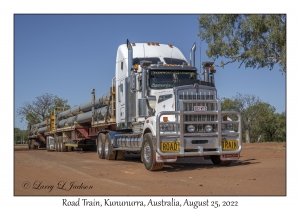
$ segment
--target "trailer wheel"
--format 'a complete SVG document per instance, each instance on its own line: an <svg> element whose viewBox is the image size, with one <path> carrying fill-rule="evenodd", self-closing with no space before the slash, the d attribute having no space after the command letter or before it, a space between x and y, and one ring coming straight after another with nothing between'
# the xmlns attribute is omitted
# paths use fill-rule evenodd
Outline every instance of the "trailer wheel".
<svg viewBox="0 0 300 210"><path fill-rule="evenodd" d="M54 144L56 153L57 152L59 151L58 138L58 136L55 136L54 139Z"/></svg>
<svg viewBox="0 0 300 210"><path fill-rule="evenodd" d="M60 135L61 140L60 138L60 144L61 152L66 152L67 150L67 149L63 141L63 137L61 136Z"/></svg>
<svg viewBox="0 0 300 210"><path fill-rule="evenodd" d="M155 152L153 147L152 138L152 134L150 133L146 133L144 136L144 138L142 146L142 158L144 165L146 169L152 171L159 170L163 168L164 163L159 163L155 161Z"/></svg>
<svg viewBox="0 0 300 210"><path fill-rule="evenodd" d="M111 141L110 135L108 132L105 137L105 145L104 149L105 153L105 159L110 160L114 160L115 158L115 151L113 151L113 147Z"/></svg>
<svg viewBox="0 0 300 210"><path fill-rule="evenodd" d="M230 160L225 160L227 161L221 160L219 155L212 155L211 157L210 155L211 161L212 161L214 165L222 166L226 166L231 164L232 161Z"/></svg>
<svg viewBox="0 0 300 210"><path fill-rule="evenodd" d="M31 149L34 150L38 149L39 148L35 145L36 141L35 140L31 140Z"/></svg>
<svg viewBox="0 0 300 210"><path fill-rule="evenodd" d="M31 150L31 140L28 140L28 149Z"/></svg>
<svg viewBox="0 0 300 210"><path fill-rule="evenodd" d="M61 152L61 136L58 136L57 140L57 144L58 152Z"/></svg>
<svg viewBox="0 0 300 210"><path fill-rule="evenodd" d="M101 159L105 159L105 135L103 133L99 133L98 135L97 142L97 153L99 158Z"/></svg>
<svg viewBox="0 0 300 210"><path fill-rule="evenodd" d="M47 152L50 152L50 140L47 139L46 142L46 148Z"/></svg>

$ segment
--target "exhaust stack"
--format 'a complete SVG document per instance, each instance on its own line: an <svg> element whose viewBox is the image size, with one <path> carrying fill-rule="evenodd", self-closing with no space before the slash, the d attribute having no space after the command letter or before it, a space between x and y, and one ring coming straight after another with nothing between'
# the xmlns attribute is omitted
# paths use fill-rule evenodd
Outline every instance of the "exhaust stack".
<svg viewBox="0 0 300 210"><path fill-rule="evenodd" d="M214 63L215 62L204 62L203 61L202 66L204 70L204 80L205 82L209 82L210 67L212 67Z"/></svg>
<svg viewBox="0 0 300 210"><path fill-rule="evenodd" d="M191 49L190 54L190 65L193 67L195 67L195 54L196 48L196 44L195 42Z"/></svg>
<svg viewBox="0 0 300 210"><path fill-rule="evenodd" d="M133 65L133 50L131 44L127 38L128 57L128 75L129 77L131 73L131 69Z"/></svg>

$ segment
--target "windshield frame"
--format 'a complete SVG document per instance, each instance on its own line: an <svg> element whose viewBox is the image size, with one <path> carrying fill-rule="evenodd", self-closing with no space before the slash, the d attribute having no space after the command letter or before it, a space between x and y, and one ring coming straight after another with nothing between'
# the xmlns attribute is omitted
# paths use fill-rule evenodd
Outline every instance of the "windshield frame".
<svg viewBox="0 0 300 210"><path fill-rule="evenodd" d="M172 67L158 68L151 68L149 69L148 80L148 87L151 89L169 89L177 86L186 85L192 85L196 83L199 83L197 70L197 69L192 67L185 68L179 67L170 66ZM162 72L161 74L162 78L156 77L158 78L151 77L151 73L156 71L157 73L156 75L160 75L158 72ZM186 79L182 78L178 78L179 75L189 75L193 77L194 78ZM157 82L159 80L162 82L160 83ZM152 80L155 80L156 78L156 83ZM172 75L172 78L170 78L170 75ZM157 86L152 85L157 84Z"/></svg>

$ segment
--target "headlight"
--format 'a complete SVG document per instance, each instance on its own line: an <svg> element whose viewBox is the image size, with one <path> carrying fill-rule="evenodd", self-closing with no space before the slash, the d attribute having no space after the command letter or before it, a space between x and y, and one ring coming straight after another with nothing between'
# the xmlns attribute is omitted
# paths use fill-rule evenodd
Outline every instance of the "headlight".
<svg viewBox="0 0 300 210"><path fill-rule="evenodd" d="M170 132L175 130L175 125L171 124L163 124L165 125L160 125L160 130L163 132Z"/></svg>
<svg viewBox="0 0 300 210"><path fill-rule="evenodd" d="M212 126L210 125L206 125L205 128L206 133L207 132L211 132L212 130Z"/></svg>
<svg viewBox="0 0 300 210"><path fill-rule="evenodd" d="M170 131L174 131L174 125L173 124L169 124L168 127L169 132Z"/></svg>
<svg viewBox="0 0 300 210"><path fill-rule="evenodd" d="M187 129L189 133L195 132L195 126L193 125L189 125L188 124Z"/></svg>

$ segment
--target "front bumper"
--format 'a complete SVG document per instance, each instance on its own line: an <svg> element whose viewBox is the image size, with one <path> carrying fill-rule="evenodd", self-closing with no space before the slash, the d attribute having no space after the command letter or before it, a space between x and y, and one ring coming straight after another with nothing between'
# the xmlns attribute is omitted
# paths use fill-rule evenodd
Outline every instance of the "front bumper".
<svg viewBox="0 0 300 210"><path fill-rule="evenodd" d="M209 123L218 124L218 131L210 133L185 133L184 130L185 125L189 123L182 120L185 114L191 115L195 114L199 114L198 112L186 111L165 111L158 113L156 120L156 136L154 142L156 142L155 148L157 153L162 156L167 156L171 157L178 156L182 157L189 156L204 156L215 155L238 154L242 151L242 137L241 120L241 116L238 112L234 111L206 111L202 114L213 114L218 116L218 120L209 122L199 121L193 122L193 124L205 124ZM179 152L162 152L160 148L161 142L167 142L170 141L177 141L180 143L180 147ZM224 151L222 148L222 139L238 140L238 150L228 150ZM179 126L179 131L175 133L162 133L159 128L161 124L174 124ZM227 123L238 124L238 132L222 132L221 125L223 123ZM181 120L172 122L161 122L160 118L164 115L178 115ZM238 120L234 121L226 122L222 121L222 115L228 115L230 114L234 114L238 116Z"/></svg>

